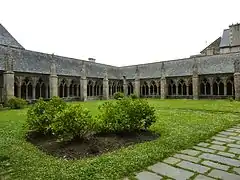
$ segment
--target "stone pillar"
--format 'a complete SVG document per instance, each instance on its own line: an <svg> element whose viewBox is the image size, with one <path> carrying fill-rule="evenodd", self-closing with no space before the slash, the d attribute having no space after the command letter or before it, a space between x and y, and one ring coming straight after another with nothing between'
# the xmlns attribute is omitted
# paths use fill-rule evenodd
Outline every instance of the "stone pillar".
<svg viewBox="0 0 240 180"><path fill-rule="evenodd" d="M32 99L35 100L36 98L36 88L35 84L33 84L32 89ZM40 98L41 96L41 88L40 90Z"/></svg>
<svg viewBox="0 0 240 180"><path fill-rule="evenodd" d="M192 79L193 93L193 99L195 99L195 100L199 99L199 79L198 75L193 75Z"/></svg>
<svg viewBox="0 0 240 180"><path fill-rule="evenodd" d="M238 100L239 102L240 98L240 73L239 72L235 72L237 73L234 73L234 81L235 95L235 100Z"/></svg>
<svg viewBox="0 0 240 180"><path fill-rule="evenodd" d="M21 84L20 82L17 88L18 88L18 92L17 90L18 94L17 96L19 97L17 98L21 98Z"/></svg>
<svg viewBox="0 0 240 180"><path fill-rule="evenodd" d="M167 85L167 82L165 77L162 77L161 80L161 87L160 85L161 89L161 99L166 99L167 95L167 87L166 89Z"/></svg>
<svg viewBox="0 0 240 180"><path fill-rule="evenodd" d="M50 93L50 98L56 96L58 96L58 76L56 75L50 75L49 79Z"/></svg>
<svg viewBox="0 0 240 180"><path fill-rule="evenodd" d="M56 67L54 63L52 63L50 69L49 83L50 91L50 98L55 97L53 96L58 96L58 77L56 73ZM51 58L53 59L53 54Z"/></svg>
<svg viewBox="0 0 240 180"><path fill-rule="evenodd" d="M45 97L43 98L48 98L48 85L46 85L45 90Z"/></svg>
<svg viewBox="0 0 240 180"><path fill-rule="evenodd" d="M80 94L82 102L83 101L87 101L87 81L86 77L82 77L80 81L81 81L81 90Z"/></svg>
<svg viewBox="0 0 240 180"><path fill-rule="evenodd" d="M192 68L193 70L192 80L193 92L193 99L197 100L198 98L199 100L199 83L198 68L198 64L196 59L194 59L194 63Z"/></svg>
<svg viewBox="0 0 240 180"><path fill-rule="evenodd" d="M14 97L14 72L12 71L5 71L3 75L4 91L4 102L6 102L13 97Z"/></svg>
<svg viewBox="0 0 240 180"><path fill-rule="evenodd" d="M123 76L123 92L126 97L128 94L128 90L127 81L125 76Z"/></svg>
<svg viewBox="0 0 240 180"><path fill-rule="evenodd" d="M138 97L140 97L140 79L139 78L135 78L134 87L134 94Z"/></svg>
<svg viewBox="0 0 240 180"><path fill-rule="evenodd" d="M103 81L103 99L108 100L109 98L109 82L107 78L104 78Z"/></svg>

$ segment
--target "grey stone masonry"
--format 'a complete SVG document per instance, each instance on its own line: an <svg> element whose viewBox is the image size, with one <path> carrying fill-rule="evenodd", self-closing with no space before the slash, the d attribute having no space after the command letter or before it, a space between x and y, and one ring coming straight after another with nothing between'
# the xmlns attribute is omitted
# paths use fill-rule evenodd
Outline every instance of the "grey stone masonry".
<svg viewBox="0 0 240 180"><path fill-rule="evenodd" d="M240 180L240 144L238 140L236 140L240 135L240 126L234 126L234 127L219 133L225 136L223 137L214 136L206 142L202 142L191 148L179 151L179 152L165 159L161 162L159 162L147 168L147 170L140 172L136 174L136 178L140 180L143 179L149 180L162 179L173 179L180 180L184 179L207 180L221 179L226 180Z"/></svg>

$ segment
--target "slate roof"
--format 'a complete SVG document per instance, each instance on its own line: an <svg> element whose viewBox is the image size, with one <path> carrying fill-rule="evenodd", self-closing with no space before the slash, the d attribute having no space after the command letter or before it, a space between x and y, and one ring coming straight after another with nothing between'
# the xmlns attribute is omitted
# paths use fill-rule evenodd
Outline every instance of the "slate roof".
<svg viewBox="0 0 240 180"><path fill-rule="evenodd" d="M229 40L230 36L229 37L230 30L229 29L225 29L223 32L220 44L220 48L227 47L231 46L230 45L230 38Z"/></svg>
<svg viewBox="0 0 240 180"><path fill-rule="evenodd" d="M105 69L107 69L109 79L122 79L123 75L128 79L134 79L136 74L136 70L138 67L139 71L140 78L160 78L164 71L165 77L188 76L192 75L194 62L196 62L198 66L198 70L199 74L207 74L230 73L234 73L234 60L240 60L240 53L235 53L223 54L208 56L193 57L189 58L174 60L158 62L136 65L131 66L117 67L88 61L54 55L53 57L49 54L42 53L18 48L12 46L8 48L5 44L0 46L0 70L4 70L4 61L5 55L8 50L11 50L11 54L14 60L14 64L13 67L15 72L24 72L44 74L50 74L50 68L52 63L55 63L56 69L58 75L69 76L83 76L82 69L84 63L85 66L86 76L94 78L103 78ZM221 43L222 46L227 45L226 35L227 37L228 30L224 30L224 31Z"/></svg>
<svg viewBox="0 0 240 180"><path fill-rule="evenodd" d="M51 58L52 55L28 50L23 50L19 49L11 48L11 54L14 60L14 71L20 72L39 73L46 74L50 74L50 67L53 61L56 66L56 70L58 75L69 76L83 76L81 70L83 66L83 61L85 65L87 77L91 77L102 78L103 76L104 70L106 67L108 74L109 78L114 79L118 79L120 74L118 68L116 67L88 61L76 59L54 55L54 58ZM0 70L4 70L4 58L8 48L4 46L0 46Z"/></svg>
<svg viewBox="0 0 240 180"><path fill-rule="evenodd" d="M16 41L16 40L4 27L0 24L0 45L9 46L15 48L25 49Z"/></svg>

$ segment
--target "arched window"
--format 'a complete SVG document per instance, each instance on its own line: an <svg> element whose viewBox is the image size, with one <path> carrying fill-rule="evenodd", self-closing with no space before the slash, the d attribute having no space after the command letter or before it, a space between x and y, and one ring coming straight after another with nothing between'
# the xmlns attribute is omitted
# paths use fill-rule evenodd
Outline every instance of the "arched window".
<svg viewBox="0 0 240 180"><path fill-rule="evenodd" d="M89 80L87 86L87 96L93 96L93 81L91 80Z"/></svg>
<svg viewBox="0 0 240 180"><path fill-rule="evenodd" d="M127 86L128 88L128 95L134 94L133 93L133 86L131 82L129 82Z"/></svg>

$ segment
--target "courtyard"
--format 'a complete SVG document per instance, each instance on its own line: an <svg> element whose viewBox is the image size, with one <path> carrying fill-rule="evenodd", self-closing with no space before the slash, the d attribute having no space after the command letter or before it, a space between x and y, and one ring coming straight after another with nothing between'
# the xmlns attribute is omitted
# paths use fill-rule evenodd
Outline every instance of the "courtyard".
<svg viewBox="0 0 240 180"><path fill-rule="evenodd" d="M93 157L74 159L67 159L63 157L58 157L47 154L29 142L25 138L26 130L23 126L26 120L27 108L20 110L4 110L0 111L0 171L0 176L6 179L122 179L126 177L130 179L135 177L137 172L141 172L148 167L168 157L172 156L179 151L190 148L198 143L206 141L217 133L224 130L239 124L240 103L236 101L226 100L170 100L148 99L149 104L155 108L156 112L157 120L149 129L158 134L158 138L154 140L135 144ZM98 106L106 101L89 101L87 102L72 102L73 105L79 103L90 110L92 115L96 115L99 113Z"/></svg>

